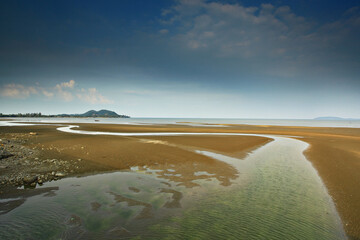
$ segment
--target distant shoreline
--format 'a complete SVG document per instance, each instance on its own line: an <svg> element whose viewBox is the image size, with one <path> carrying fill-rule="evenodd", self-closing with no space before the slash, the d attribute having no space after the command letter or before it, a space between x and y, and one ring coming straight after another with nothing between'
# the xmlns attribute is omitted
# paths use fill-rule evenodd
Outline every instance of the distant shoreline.
<svg viewBox="0 0 360 240"><path fill-rule="evenodd" d="M93 116L89 117L83 116L54 116L50 115L34 116L22 116L6 115L2 115L1 114L0 119L5 118L130 118L130 116L121 116L117 117L111 116Z"/></svg>
<svg viewBox="0 0 360 240"><path fill-rule="evenodd" d="M59 118L64 117L73 118L71 117L78 118L101 117L106 118L129 118L131 117L123 114L117 114L116 112L104 109L97 111L95 110L91 110L81 114L65 114L67 113L61 114L44 115L40 112L30 113L6 114L0 113L0 117L12 117L16 118L20 117L39 118Z"/></svg>

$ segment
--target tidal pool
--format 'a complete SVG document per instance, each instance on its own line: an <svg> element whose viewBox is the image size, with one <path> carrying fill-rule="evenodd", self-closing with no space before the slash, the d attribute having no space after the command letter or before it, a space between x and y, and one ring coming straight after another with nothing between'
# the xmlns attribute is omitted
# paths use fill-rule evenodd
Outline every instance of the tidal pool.
<svg viewBox="0 0 360 240"><path fill-rule="evenodd" d="M207 151L195 151L228 164L233 170L225 173L220 169L209 168L206 164L197 162L146 166L133 166L131 170L65 179L48 183L38 188L38 194L27 198L11 199L1 199L3 203L9 202L16 205L12 210L0 213L0 239L218 239L346 239L342 224L331 199L315 170L302 154L308 145L298 140L281 137L274 137L273 141L258 149L242 160Z"/></svg>

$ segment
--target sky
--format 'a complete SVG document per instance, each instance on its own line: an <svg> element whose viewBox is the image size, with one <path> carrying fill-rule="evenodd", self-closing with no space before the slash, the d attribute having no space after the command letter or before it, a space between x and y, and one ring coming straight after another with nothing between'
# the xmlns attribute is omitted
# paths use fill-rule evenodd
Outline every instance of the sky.
<svg viewBox="0 0 360 240"><path fill-rule="evenodd" d="M360 118L360 1L298 0L277 0L271 1L249 0L178 0L66 1L2 0L0 6L0 113L40 112L44 114L81 113L93 109L106 109L135 117L224 118L310 118L325 116Z"/></svg>

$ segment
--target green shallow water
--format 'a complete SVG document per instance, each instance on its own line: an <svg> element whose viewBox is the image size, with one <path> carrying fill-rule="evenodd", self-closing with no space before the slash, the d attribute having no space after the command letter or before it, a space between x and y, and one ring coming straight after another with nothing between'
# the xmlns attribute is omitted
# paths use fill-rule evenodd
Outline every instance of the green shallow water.
<svg viewBox="0 0 360 240"><path fill-rule="evenodd" d="M31 197L11 211L0 215L0 239L175 239L346 239L340 220L333 203L315 170L302 154L307 145L301 141L285 138L276 138L274 141L257 150L243 160L236 159L210 152L198 151L198 153L214 158L235 169L239 174L230 176L221 174L221 168L216 172L207 172L207 167L198 163L191 165L162 165L134 167L131 171L110 173L76 178L69 178L46 184L40 188L43 192ZM185 177L190 174L194 176L189 185ZM0 201L18 201L19 199L4 199Z"/></svg>
<svg viewBox="0 0 360 240"><path fill-rule="evenodd" d="M259 150L244 162L235 163L238 169L246 172L246 180L239 178L234 182L240 183L214 192L210 191L205 198L184 211L182 217L170 219L167 224L163 222L152 227L153 230L161 232L168 239L271 239L346 239L345 235L331 199L312 166L300 153L306 148L306 144L292 139L280 139ZM235 160L223 156L223 160L230 162ZM216 154L204 153L210 156L216 156Z"/></svg>

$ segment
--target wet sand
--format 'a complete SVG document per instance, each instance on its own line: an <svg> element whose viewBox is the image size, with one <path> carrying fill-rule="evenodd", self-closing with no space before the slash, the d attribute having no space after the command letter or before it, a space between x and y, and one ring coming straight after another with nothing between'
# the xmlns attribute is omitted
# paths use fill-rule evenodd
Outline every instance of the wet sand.
<svg viewBox="0 0 360 240"><path fill-rule="evenodd" d="M39 153L26 161L38 158L38 161L44 160L42 167L38 173L35 168L29 175L36 175L59 171L57 166L47 164L48 159L54 159L71 163L65 175L71 175L119 170L126 170L136 166L154 166L158 169L169 169L174 165L182 170L182 178L169 175L164 170L163 177L170 180L174 178L184 186L191 186L196 185L192 180L204 178L204 176L195 176L194 172L206 172L213 175L223 185L229 185L232 179L236 178L238 173L232 166L205 156L195 153L195 150L211 150L217 152L240 157L245 157L247 153L263 145L271 140L267 138L238 136L225 137L221 136L208 137L202 136L182 136L162 138L140 137L103 136L82 135L60 132L55 129L59 126L47 125L35 125L37 126L0 127L0 138L10 134L23 138L27 138L26 146L31 150ZM4 174L18 171L19 166L10 166L6 169L0 169L0 173ZM36 136L29 136L29 132L36 132ZM83 126L91 129L92 125ZM98 125L93 125L95 130ZM64 173L64 168L59 170Z"/></svg>
<svg viewBox="0 0 360 240"><path fill-rule="evenodd" d="M90 172L127 169L133 166L147 166L156 165L166 169L172 167L172 163L181 161L182 165L176 165L186 170L181 179L181 184L188 186L192 184L194 179L202 176L194 176L195 171L204 171L214 175L224 185L230 184L231 180L236 178L238 173L229 165L195 153L194 149L208 150L232 156L241 157L271 140L267 138L242 136L166 136L142 137L98 136L82 135L60 132L53 126L42 126L0 127L0 135L9 133L18 134L37 132L36 136L29 139L27 146L41 150L42 158L60 158L64 160L82 159L85 166L75 169L74 175L78 172ZM360 177L359 173L360 167L360 129L346 128L287 127L275 126L227 125L227 127L196 127L181 125L137 125L87 124L75 124L80 126L79 130L113 132L218 132L287 135L309 143L310 147L306 150L305 154L318 172L334 201L344 224L345 229L350 239L360 239ZM192 169L195 161L197 169ZM165 176L170 179L177 176Z"/></svg>

